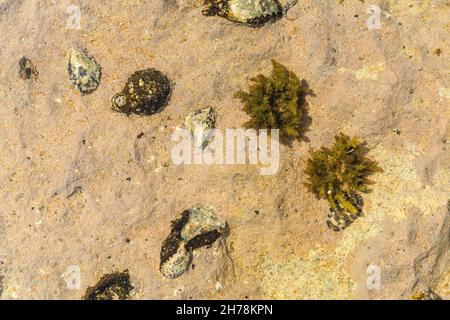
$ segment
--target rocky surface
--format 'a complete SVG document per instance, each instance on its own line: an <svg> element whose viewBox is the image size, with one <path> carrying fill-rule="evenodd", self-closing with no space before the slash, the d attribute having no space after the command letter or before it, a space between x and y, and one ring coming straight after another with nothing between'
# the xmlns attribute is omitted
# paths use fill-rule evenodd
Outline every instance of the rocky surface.
<svg viewBox="0 0 450 320"><path fill-rule="evenodd" d="M0 295L2 299L80 299L103 275L128 270L134 288L133 299L157 298L374 299L409 299L416 291L430 289L443 298L450 298L449 208L450 192L450 153L449 6L448 1L391 0L367 2L354 0L300 1L279 20L255 29L220 18L202 16L201 1L185 0L80 1L80 29L74 29L72 0L0 0L0 149ZM307 81L315 96L308 97L310 122L305 139L280 148L280 170L275 176L261 176L256 165L174 165L171 160L172 134L192 110L213 106L217 115L217 129L240 127L247 119L238 100L232 97L237 90L246 89L250 78L258 73L270 74L270 59L278 60ZM326 227L327 203L306 192L304 170L309 148L331 143L339 131L365 139L384 172L376 174L372 193L364 196L364 215L342 232L334 232ZM195 251L194 266L178 279L165 279L159 271L160 245L170 230L170 223L180 212L199 203L210 203L230 230L210 248ZM134 71L152 67L164 72L174 85L170 102L161 113L148 117L129 116L111 111L111 98ZM67 51L74 46L87 49L102 66L102 80L97 90L85 97L75 90L67 77ZM22 80L18 73L21 57L27 56L40 72L38 80ZM369 30L367 7L372 4L381 7L381 30ZM67 285L68 267L79 266L81 285L75 289ZM380 287L367 285L372 270L380 270Z"/></svg>

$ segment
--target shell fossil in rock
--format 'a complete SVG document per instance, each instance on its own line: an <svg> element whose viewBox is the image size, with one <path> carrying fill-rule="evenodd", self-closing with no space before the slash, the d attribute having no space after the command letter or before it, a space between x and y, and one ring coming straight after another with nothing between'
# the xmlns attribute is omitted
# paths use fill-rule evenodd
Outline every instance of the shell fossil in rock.
<svg viewBox="0 0 450 320"><path fill-rule="evenodd" d="M204 5L203 14L207 16L218 16L223 17L231 21L242 23L251 26L257 27L281 17L287 10L297 2L297 0L205 0Z"/></svg>
<svg viewBox="0 0 450 320"><path fill-rule="evenodd" d="M147 69L134 72L127 81L123 90L112 97L112 107L114 111L130 114L132 113L140 115L151 115L158 112L164 107L168 100L171 92L171 87L169 79L164 74L157 70L152 68Z"/></svg>
<svg viewBox="0 0 450 320"><path fill-rule="evenodd" d="M194 139L194 144L196 147L205 148L210 141L209 130L214 129L215 125L216 116L214 110L211 108L205 108L203 109L195 110L188 115L185 120L185 126L190 132Z"/></svg>
<svg viewBox="0 0 450 320"><path fill-rule="evenodd" d="M213 207L206 205L199 205L199 206L183 211L180 218L173 221L170 234L162 243L160 258L160 270L164 277L169 278L175 278L180 276L187 271L192 261L192 251L201 247L212 245L222 234L225 228L226 224L218 218Z"/></svg>
<svg viewBox="0 0 450 320"><path fill-rule="evenodd" d="M70 81L74 84L82 94L87 94L93 92L99 86L101 78L101 67L95 60L95 59L86 52L77 49L71 48L68 53L68 72Z"/></svg>

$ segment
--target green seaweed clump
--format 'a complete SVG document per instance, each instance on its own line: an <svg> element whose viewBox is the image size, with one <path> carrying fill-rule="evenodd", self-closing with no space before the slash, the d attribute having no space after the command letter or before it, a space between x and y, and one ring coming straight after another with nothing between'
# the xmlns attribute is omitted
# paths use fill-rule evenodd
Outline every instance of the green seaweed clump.
<svg viewBox="0 0 450 320"><path fill-rule="evenodd" d="M335 143L330 147L322 147L317 150L311 150L305 173L310 177L305 184L309 191L315 194L318 198L322 198L329 201L331 214L328 218L328 226L336 231L344 229L354 221L361 213L363 201L360 194L370 192L369 185L374 183L368 178L373 173L383 171L378 166L376 162L366 157L368 150L363 142L362 144L356 136L352 138L342 133L335 137Z"/></svg>
<svg viewBox="0 0 450 320"><path fill-rule="evenodd" d="M309 89L305 81L300 80L295 73L289 71L286 67L274 60L272 60L273 71L271 76L267 77L260 74L250 80L254 83L251 83L249 93L242 91L236 92L235 97L240 99L244 106L244 110L252 119L245 124L246 128L267 129L279 129L281 138L299 138L304 130L302 125L302 121L305 115L305 96L312 93Z"/></svg>

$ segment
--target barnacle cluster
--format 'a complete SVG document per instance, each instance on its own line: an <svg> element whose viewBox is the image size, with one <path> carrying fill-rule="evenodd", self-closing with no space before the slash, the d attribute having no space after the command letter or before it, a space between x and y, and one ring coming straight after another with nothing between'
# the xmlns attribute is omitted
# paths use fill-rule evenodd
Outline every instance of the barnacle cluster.
<svg viewBox="0 0 450 320"><path fill-rule="evenodd" d="M83 299L86 300L126 300L130 298L130 293L134 288L130 281L130 277L128 271L122 272L117 272L105 275L92 287L88 288Z"/></svg>
<svg viewBox="0 0 450 320"><path fill-rule="evenodd" d="M225 228L225 223L219 219L215 213L215 209L208 205L199 205L199 206L183 211L180 218L173 221L171 231L167 238L162 243L160 258L160 270L164 277L169 278L177 278L187 271L192 261L192 251L199 248L212 245L222 234Z"/></svg>
<svg viewBox="0 0 450 320"><path fill-rule="evenodd" d="M261 74L251 79L252 83L249 92L240 91L235 94L235 97L239 98L244 105L244 111L252 118L245 124L247 128L267 129L280 129L280 137L289 138L298 138L304 130L302 124L302 120L305 114L306 108L305 96L312 93L305 82L300 80L295 73L289 71L286 67L274 60L272 60L273 71L271 76L267 77Z"/></svg>
<svg viewBox="0 0 450 320"><path fill-rule="evenodd" d="M134 72L127 81L122 91L114 96L112 99L112 107L114 111L130 114L132 113L140 115L151 115L161 110L167 102L171 92L171 88L169 79L164 74L157 70L152 68L147 69Z"/></svg>
<svg viewBox="0 0 450 320"><path fill-rule="evenodd" d="M317 150L311 150L310 157L307 162L306 171L309 180L305 184L309 191L313 193L319 198L323 198L329 201L330 208L330 212L327 223L330 228L337 231L344 229L354 221L361 213L363 202L360 193L365 193L369 192L368 185L374 183L368 178L371 174L381 171L376 162L366 157L368 149L356 137L351 138L341 132L335 139L334 144L330 147L323 146Z"/></svg>

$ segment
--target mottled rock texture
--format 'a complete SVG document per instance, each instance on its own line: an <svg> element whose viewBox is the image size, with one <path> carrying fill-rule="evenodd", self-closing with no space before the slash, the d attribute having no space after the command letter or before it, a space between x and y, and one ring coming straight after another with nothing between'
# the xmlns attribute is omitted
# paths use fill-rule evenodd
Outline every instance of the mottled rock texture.
<svg viewBox="0 0 450 320"><path fill-rule="evenodd" d="M0 298L80 299L103 275L128 270L134 290L132 299L189 298L404 299L427 287L446 299L450 298L449 236L450 140L449 23L450 9L447 1L413 0L372 1L381 8L381 30L369 30L365 21L371 15L362 1L299 1L283 18L258 28L249 28L218 17L202 16L202 1L186 0L81 1L80 29L74 29L72 0L0 0L0 192ZM306 80L316 95L307 97L311 121L305 139L280 148L280 171L274 176L260 176L258 165L176 166L171 162L172 133L193 109L206 105L215 106L217 129L241 127L248 119L234 93L246 88L251 76L270 73L273 58ZM332 232L325 223L329 205L306 191L304 171L309 148L330 144L339 131L365 139L372 150L369 154L385 171L374 176L373 192L364 196L364 215L341 233ZM228 223L230 232L210 249L194 251L195 267L176 279L166 279L159 273L159 252L171 221L183 210L199 203L211 203L220 218ZM166 109L151 117L128 116L111 111L110 100L131 73L146 68L162 69L175 86ZM87 97L74 90L67 78L66 55L70 47L84 47L102 63L102 84ZM23 81L18 74L18 64L22 56L28 57L39 71L38 81ZM368 265L379 266L382 275L379 289L367 287ZM66 286L68 266L79 266L81 283L79 289Z"/></svg>

